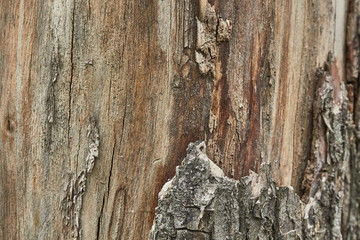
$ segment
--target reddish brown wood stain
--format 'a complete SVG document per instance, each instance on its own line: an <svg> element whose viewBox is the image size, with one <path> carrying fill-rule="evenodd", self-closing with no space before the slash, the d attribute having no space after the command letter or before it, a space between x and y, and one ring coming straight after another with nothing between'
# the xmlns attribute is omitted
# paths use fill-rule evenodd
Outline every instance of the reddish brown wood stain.
<svg viewBox="0 0 360 240"><path fill-rule="evenodd" d="M289 41L289 37L290 31L284 30L283 34L281 54L281 63L279 76L280 82L278 99L276 99L277 103L276 111L277 110L275 121L275 127L273 136L271 158L273 161L273 167L276 169L281 169L282 166L281 161L281 153L283 145L283 138L282 136L284 132L284 121L286 121L286 117L284 112L286 107L288 95L288 65L289 47L288 45ZM284 15L285 15L284 24L283 28L288 30L290 22L290 15L291 3L287 3L285 8ZM275 171L274 174L277 181L281 181L280 171Z"/></svg>

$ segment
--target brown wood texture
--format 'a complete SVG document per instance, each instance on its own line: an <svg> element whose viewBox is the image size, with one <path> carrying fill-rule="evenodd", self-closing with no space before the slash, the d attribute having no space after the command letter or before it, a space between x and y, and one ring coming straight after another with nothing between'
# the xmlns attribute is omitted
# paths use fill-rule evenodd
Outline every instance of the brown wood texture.
<svg viewBox="0 0 360 240"><path fill-rule="evenodd" d="M334 57L339 81L345 82L345 56L346 36L346 22L360 14L348 17L348 1L327 1L213 0L103 1L67 0L37 1L0 1L0 155L0 239L147 239L154 217L158 193L165 182L175 174L175 168L185 156L188 142L205 140L210 158L223 169L226 175L238 179L249 174L249 170L258 171L262 162L271 163L277 185L291 185L301 196L303 177L307 162L311 156L313 121L313 103L319 84L315 72L326 62L330 51ZM355 29L354 23L348 28ZM347 58L356 59L350 54Z"/></svg>

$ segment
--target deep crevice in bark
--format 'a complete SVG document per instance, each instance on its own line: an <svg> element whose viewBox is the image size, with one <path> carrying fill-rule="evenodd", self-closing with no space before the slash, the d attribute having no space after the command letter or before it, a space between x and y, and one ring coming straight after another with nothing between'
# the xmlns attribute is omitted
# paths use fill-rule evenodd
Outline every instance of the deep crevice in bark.
<svg viewBox="0 0 360 240"><path fill-rule="evenodd" d="M97 227L97 231L95 232L97 232L96 239L99 240L100 234L101 225L101 221L103 214L104 207L105 203L105 195L106 195L104 192L103 199L101 209L98 219Z"/></svg>
<svg viewBox="0 0 360 240"><path fill-rule="evenodd" d="M74 72L74 51L75 31L75 16L76 10L75 12L76 1L74 0L73 3L72 16L71 25L72 23L71 36L70 56L70 74L69 93L69 101L68 105L69 109L68 114L68 138L70 139L71 118L71 114L72 108L71 110L72 98L72 88ZM69 143L70 145L70 141L69 139Z"/></svg>

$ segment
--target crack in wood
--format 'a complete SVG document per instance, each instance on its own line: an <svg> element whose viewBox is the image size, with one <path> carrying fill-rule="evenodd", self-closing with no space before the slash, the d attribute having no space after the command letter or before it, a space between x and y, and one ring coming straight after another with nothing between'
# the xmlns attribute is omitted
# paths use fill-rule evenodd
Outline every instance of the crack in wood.
<svg viewBox="0 0 360 240"><path fill-rule="evenodd" d="M71 119L71 115L72 95L72 88L74 72L74 51L75 31L75 15L76 11L75 7L76 5L76 1L73 1L72 17L71 21L72 26L71 33L71 37L70 56L70 74L69 93L69 100L68 107L69 105L68 120L68 138L70 138ZM69 143L70 145L70 140Z"/></svg>

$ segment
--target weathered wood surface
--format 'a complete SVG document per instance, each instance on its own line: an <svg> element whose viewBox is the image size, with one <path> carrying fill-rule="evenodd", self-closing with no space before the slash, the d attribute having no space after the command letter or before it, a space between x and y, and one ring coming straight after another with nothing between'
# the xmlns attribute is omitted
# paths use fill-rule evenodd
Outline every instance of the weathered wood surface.
<svg viewBox="0 0 360 240"><path fill-rule="evenodd" d="M357 131L359 110L358 97L358 36L359 1L312 1L224 0L173 1L110 1L60 0L44 1L0 1L0 130L0 239L65 239L80 237L84 239L147 239L154 218L157 195L164 183L175 174L175 167L181 163L188 143L197 140L206 140L209 157L224 170L226 175L238 179L249 174L249 170L258 171L262 162L272 163L274 180L279 185L292 185L297 194L306 199L310 189L303 180L307 164L314 160L313 134L316 118L313 104L322 79L316 73L328 59L329 51L333 56L331 76L336 78L340 85L346 82L349 93L349 107L354 115L352 125ZM350 222L350 229L359 232L358 209L358 135L351 133L353 142L346 172L344 227Z"/></svg>

